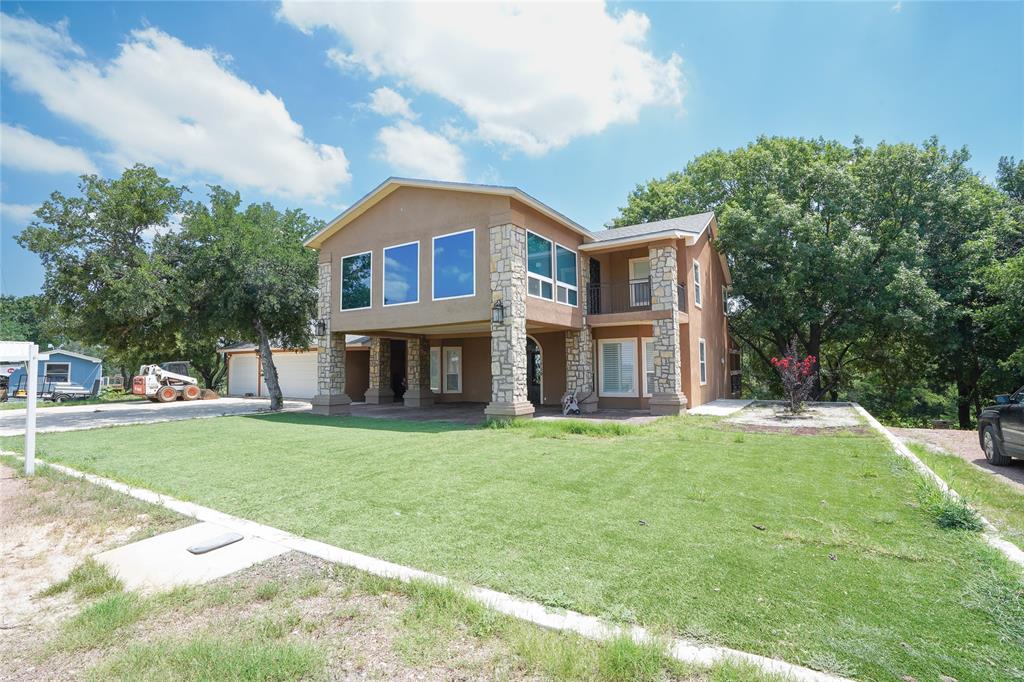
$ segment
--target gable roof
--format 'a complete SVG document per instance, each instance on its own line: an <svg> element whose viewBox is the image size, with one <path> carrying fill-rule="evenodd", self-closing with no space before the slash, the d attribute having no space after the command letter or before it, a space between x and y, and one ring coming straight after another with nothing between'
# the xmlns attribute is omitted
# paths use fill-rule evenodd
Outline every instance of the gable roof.
<svg viewBox="0 0 1024 682"><path fill-rule="evenodd" d="M305 242L305 246L312 248L319 248L325 240L351 222L400 187L410 187L458 191L509 197L517 200L527 205L587 239L594 239L593 233L559 212L516 187L395 177L390 177L368 193L339 215L327 223L323 229Z"/></svg>
<svg viewBox="0 0 1024 682"><path fill-rule="evenodd" d="M714 220L714 212L702 213L614 228L609 228L593 234L594 238L591 248L599 248L620 242L624 243L648 241L654 238L678 238L689 237L694 240L702 234ZM581 249L586 251L585 244Z"/></svg>
<svg viewBox="0 0 1024 682"><path fill-rule="evenodd" d="M39 360L49 360L53 354L57 354L69 356L95 363L101 363L102 359L76 352L60 348L56 348L43 353L39 353Z"/></svg>

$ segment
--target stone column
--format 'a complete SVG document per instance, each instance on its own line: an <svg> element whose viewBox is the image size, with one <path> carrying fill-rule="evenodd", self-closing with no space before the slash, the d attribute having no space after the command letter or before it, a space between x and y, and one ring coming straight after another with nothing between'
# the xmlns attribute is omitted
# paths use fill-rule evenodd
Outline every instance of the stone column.
<svg viewBox="0 0 1024 682"><path fill-rule="evenodd" d="M434 405L434 395L430 388L430 345L427 337L414 337L407 340L407 367L406 372L407 388L404 398L404 406L415 407L424 407Z"/></svg>
<svg viewBox="0 0 1024 682"><path fill-rule="evenodd" d="M502 224L490 228L489 240L491 305L500 300L504 306L504 319L499 324L491 320L491 359L492 399L484 411L488 419L532 418L534 407L527 399L526 368L526 233L523 228L512 224Z"/></svg>
<svg viewBox="0 0 1024 682"><path fill-rule="evenodd" d="M598 397L595 388L594 355L594 343L591 331L587 323L588 312L589 276L589 256L583 256L579 265L579 303L582 313L582 329L565 331L566 353L566 392L576 391L582 413L591 413L597 410Z"/></svg>
<svg viewBox="0 0 1024 682"><path fill-rule="evenodd" d="M368 388L365 395L365 403L372 404L390 403L394 401L394 394L391 384L391 368L390 339L379 337L371 337L369 352L369 379Z"/></svg>
<svg viewBox="0 0 1024 682"><path fill-rule="evenodd" d="M668 311L670 316L653 320L654 374L654 384L649 402L651 415L677 415L685 413L687 399L682 387L681 366L681 349L680 316L678 308L678 270L677 251L674 245L651 246L649 250L651 285L651 311Z"/></svg>
<svg viewBox="0 0 1024 682"><path fill-rule="evenodd" d="M347 414L351 401L345 392L346 376L346 344L344 332L331 332L332 292L331 262L318 264L318 318L327 321L327 334L317 337L318 359L318 392L312 402L314 413L325 415Z"/></svg>

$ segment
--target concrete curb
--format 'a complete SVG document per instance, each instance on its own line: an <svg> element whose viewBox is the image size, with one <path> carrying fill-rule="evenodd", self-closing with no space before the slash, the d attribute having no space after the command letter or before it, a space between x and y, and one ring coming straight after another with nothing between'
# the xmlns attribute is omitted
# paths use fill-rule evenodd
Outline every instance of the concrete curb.
<svg viewBox="0 0 1024 682"><path fill-rule="evenodd" d="M962 499L959 494L921 460L895 435L874 418L867 410L857 403L852 403L853 408L863 417L867 420L870 426L888 440L893 447L897 454L909 460L921 475L932 482L943 492L953 498L958 500ZM983 516L979 515L985 528L984 535L986 541L989 545L998 550L1010 561L1024 568L1024 551L1012 543L1000 537L998 531L993 524Z"/></svg>
<svg viewBox="0 0 1024 682"><path fill-rule="evenodd" d="M776 659L723 647L708 646L684 639L664 639L640 626L621 626L574 611L549 609L542 604L485 588L470 586L466 593L473 599L503 614L553 630L571 632L592 640L602 641L626 636L639 643L667 644L670 655L681 662L705 666L723 662L729 662L752 665L765 672L801 682L849 682L849 678L833 675ZM81 471L63 465L44 462L36 459L37 464L49 467L66 475L114 490L146 502L156 504L197 520L219 524L242 534L256 537L334 563L345 565L379 576L404 581L420 580L457 587L462 585L446 577L346 550L323 542L300 537L279 529L231 515L206 507Z"/></svg>

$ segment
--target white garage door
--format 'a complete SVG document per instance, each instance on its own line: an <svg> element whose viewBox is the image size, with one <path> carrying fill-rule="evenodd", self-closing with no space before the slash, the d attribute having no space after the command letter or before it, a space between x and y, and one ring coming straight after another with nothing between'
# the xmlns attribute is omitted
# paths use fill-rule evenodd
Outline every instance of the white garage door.
<svg viewBox="0 0 1024 682"><path fill-rule="evenodd" d="M242 396L248 394L257 395L257 379L258 365L256 355L230 355L228 394Z"/></svg>
<svg viewBox="0 0 1024 682"><path fill-rule="evenodd" d="M310 399L316 395L317 389L317 354L313 352L302 352L298 353L280 352L273 355L275 367L276 367L283 397ZM264 383L263 394L268 395L268 391Z"/></svg>

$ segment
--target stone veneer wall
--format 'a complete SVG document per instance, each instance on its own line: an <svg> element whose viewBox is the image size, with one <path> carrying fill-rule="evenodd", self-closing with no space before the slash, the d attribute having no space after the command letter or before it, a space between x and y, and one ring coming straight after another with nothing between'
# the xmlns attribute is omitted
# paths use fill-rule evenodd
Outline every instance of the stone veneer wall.
<svg viewBox="0 0 1024 682"><path fill-rule="evenodd" d="M594 350L594 340L587 322L590 269L588 256L583 256L578 264L579 272L579 302L582 314L582 330L569 330L565 332L566 392L576 391L577 398L581 403L581 409L585 412L596 412L598 397L595 389Z"/></svg>
<svg viewBox="0 0 1024 682"><path fill-rule="evenodd" d="M366 397L366 403L379 403L386 400L394 395L391 386L391 371L390 339L375 336L370 338L369 357L369 382Z"/></svg>
<svg viewBox="0 0 1024 682"><path fill-rule="evenodd" d="M684 409L687 401L682 389L681 370L681 348L680 319L678 307L678 267L676 246L652 246L649 251L651 286L651 311L670 311L670 317L653 320L654 372L654 385L652 389L652 413L677 413ZM672 409L664 409L668 405L676 406Z"/></svg>
<svg viewBox="0 0 1024 682"><path fill-rule="evenodd" d="M345 393L346 379L346 342L344 333L331 333L330 326L332 308L331 304L332 298L331 262L318 264L318 301L317 308L318 318L327 321L328 327L327 334L317 337L317 370L318 394L313 401L315 412L328 414L332 412L330 406L341 406L351 402Z"/></svg>
<svg viewBox="0 0 1024 682"><path fill-rule="evenodd" d="M504 304L504 320L500 323L491 322L491 359L492 393L491 402L485 410L489 417L508 417L527 416L533 414L533 406L528 402L526 379L526 233L524 228L511 224L490 227L489 236L490 287L492 305L499 300Z"/></svg>
<svg viewBox="0 0 1024 682"><path fill-rule="evenodd" d="M407 388L404 398L404 404L408 406L426 406L434 403L433 394L430 388L430 343L426 337L412 337L407 340L407 353L406 374Z"/></svg>

